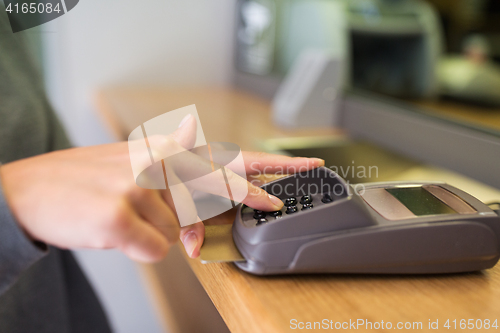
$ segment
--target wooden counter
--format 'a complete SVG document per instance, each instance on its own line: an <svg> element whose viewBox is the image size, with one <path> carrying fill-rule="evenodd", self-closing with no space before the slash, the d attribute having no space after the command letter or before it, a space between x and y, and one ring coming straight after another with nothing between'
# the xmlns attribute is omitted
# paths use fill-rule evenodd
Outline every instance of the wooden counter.
<svg viewBox="0 0 500 333"><path fill-rule="evenodd" d="M457 101L447 100L408 100L406 101L422 108L423 111L430 114L447 118L451 120L460 121L469 125L473 125L494 131L498 134L500 133L500 107L484 106L480 106L469 104L461 103Z"/></svg>
<svg viewBox="0 0 500 333"><path fill-rule="evenodd" d="M204 289L221 315L231 332L281 332L292 331L290 322L294 319L298 322L320 322L325 319L335 322L347 322L360 319L374 323L391 322L394 328L398 322L422 322L423 331L427 331L429 321L439 320L440 330L451 332L460 330L442 328L446 320L479 319L500 320L500 265L483 272L464 274L425 276L324 275L287 276L275 277L256 277L240 271L233 264L215 264L203 265L197 260L189 259L176 247L163 263L142 267L160 312L171 332L221 332L226 329L215 318L208 300L189 302L189 297L204 296ZM320 135L338 135L338 131L330 129L296 131L290 132L274 127L270 121L269 103L247 94L226 89L155 88L120 88L102 91L97 101L101 113L118 139L125 139L135 127L155 116L191 104L196 104L207 141L228 141L236 143L246 150L256 149L256 140L281 137ZM463 188L484 200L500 199L500 192L456 174L433 168L418 168L399 176L407 180L420 178L444 180ZM230 212L218 219L218 223L231 223L235 212ZM189 270L188 264L203 287L202 290ZM359 331L373 331L364 328Z"/></svg>

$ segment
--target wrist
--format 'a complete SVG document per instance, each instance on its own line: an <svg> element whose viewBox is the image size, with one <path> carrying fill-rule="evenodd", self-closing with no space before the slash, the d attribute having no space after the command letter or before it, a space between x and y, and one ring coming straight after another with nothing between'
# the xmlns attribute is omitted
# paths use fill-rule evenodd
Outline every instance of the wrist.
<svg viewBox="0 0 500 333"><path fill-rule="evenodd" d="M26 238L38 248L43 251L47 251L47 245L44 243L34 238L29 232L21 221L19 217L16 213L16 209L15 200L13 196L14 189L12 188L16 182L11 178L13 177L11 171L12 163L6 164L0 164L0 189L3 193L3 196L6 207L9 211L14 221L15 221Z"/></svg>

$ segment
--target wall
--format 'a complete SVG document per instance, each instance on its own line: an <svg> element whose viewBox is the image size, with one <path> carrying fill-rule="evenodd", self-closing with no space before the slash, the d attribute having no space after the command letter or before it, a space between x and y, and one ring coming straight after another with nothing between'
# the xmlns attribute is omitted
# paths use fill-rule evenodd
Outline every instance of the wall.
<svg viewBox="0 0 500 333"><path fill-rule="evenodd" d="M228 85L231 81L233 57L233 32L235 4L234 0L153 0L143 1L121 0L82 0L75 8L60 18L46 24L40 28L44 49L44 63L49 97L76 145L88 145L108 142L112 139L97 118L93 102L96 91L103 87L118 85L154 84L169 85ZM140 332L158 332L162 329L149 301L134 264L121 254L113 251L78 251L77 256L102 299L116 333Z"/></svg>
<svg viewBox="0 0 500 333"><path fill-rule="evenodd" d="M47 32L44 36L49 94L77 144L95 143L93 125L90 115L93 111L92 98L96 90L102 87L120 84L143 84L222 85L230 83L232 69L234 10L235 0L150 0L141 2L129 0L82 0L73 10L60 18L44 26Z"/></svg>

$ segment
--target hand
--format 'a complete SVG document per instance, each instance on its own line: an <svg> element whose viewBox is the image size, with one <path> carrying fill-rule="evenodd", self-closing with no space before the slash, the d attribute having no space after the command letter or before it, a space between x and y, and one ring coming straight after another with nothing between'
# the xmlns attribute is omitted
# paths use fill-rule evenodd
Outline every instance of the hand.
<svg viewBox="0 0 500 333"><path fill-rule="evenodd" d="M167 254L168 250L180 237L191 257L197 257L204 238L204 228L201 222L180 229L169 191L144 189L136 185L130 163L128 143L123 142L111 144L63 150L21 160L3 165L0 170L4 193L12 212L22 228L31 239L63 248L74 248L119 249L132 259L145 262L159 261ZM314 168L323 164L322 160L315 159L295 158L258 153L243 153L246 169L255 172L267 171L272 172L282 168ZM240 177L239 186L248 186L249 194L243 202L252 207L264 210L276 210L282 207L282 202ZM190 118L173 134L163 139L168 149L188 149L192 145L196 122L194 118Z"/></svg>
<svg viewBox="0 0 500 333"><path fill-rule="evenodd" d="M270 154L259 152L243 152L243 159L247 176L258 176L278 173L280 175L313 169L324 165L324 161L316 158L310 158L292 157ZM262 178L256 178L249 182L245 179L241 178L237 174L242 174L242 170L232 169L225 172L237 172L229 177L240 178L241 182L238 186L243 187L248 187L248 194L242 202L248 206L257 209L265 211L273 211L280 210L283 206L283 202L278 198L268 194L267 192L256 186L252 183L262 183ZM180 237L186 249L186 251L191 258L195 258L199 256L204 237L204 224L200 222L181 228Z"/></svg>

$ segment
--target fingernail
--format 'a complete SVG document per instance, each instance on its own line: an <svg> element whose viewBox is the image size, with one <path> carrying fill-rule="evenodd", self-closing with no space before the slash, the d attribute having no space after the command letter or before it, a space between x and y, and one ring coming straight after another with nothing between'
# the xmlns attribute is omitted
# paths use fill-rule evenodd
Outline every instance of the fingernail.
<svg viewBox="0 0 500 333"><path fill-rule="evenodd" d="M178 127L179 128L183 126L191 117L194 117L190 114L189 114L185 116L181 121Z"/></svg>
<svg viewBox="0 0 500 333"><path fill-rule="evenodd" d="M279 198L272 195L268 195L269 198L274 205L279 209L281 209L282 208L284 204L283 203Z"/></svg>
<svg viewBox="0 0 500 333"><path fill-rule="evenodd" d="M325 161L323 159L317 158L312 158L313 161L319 165L317 166L323 166L325 165Z"/></svg>
<svg viewBox="0 0 500 333"><path fill-rule="evenodd" d="M198 240L194 232L191 232L187 234L183 241L184 246L189 256L192 257L192 255L198 243Z"/></svg>

